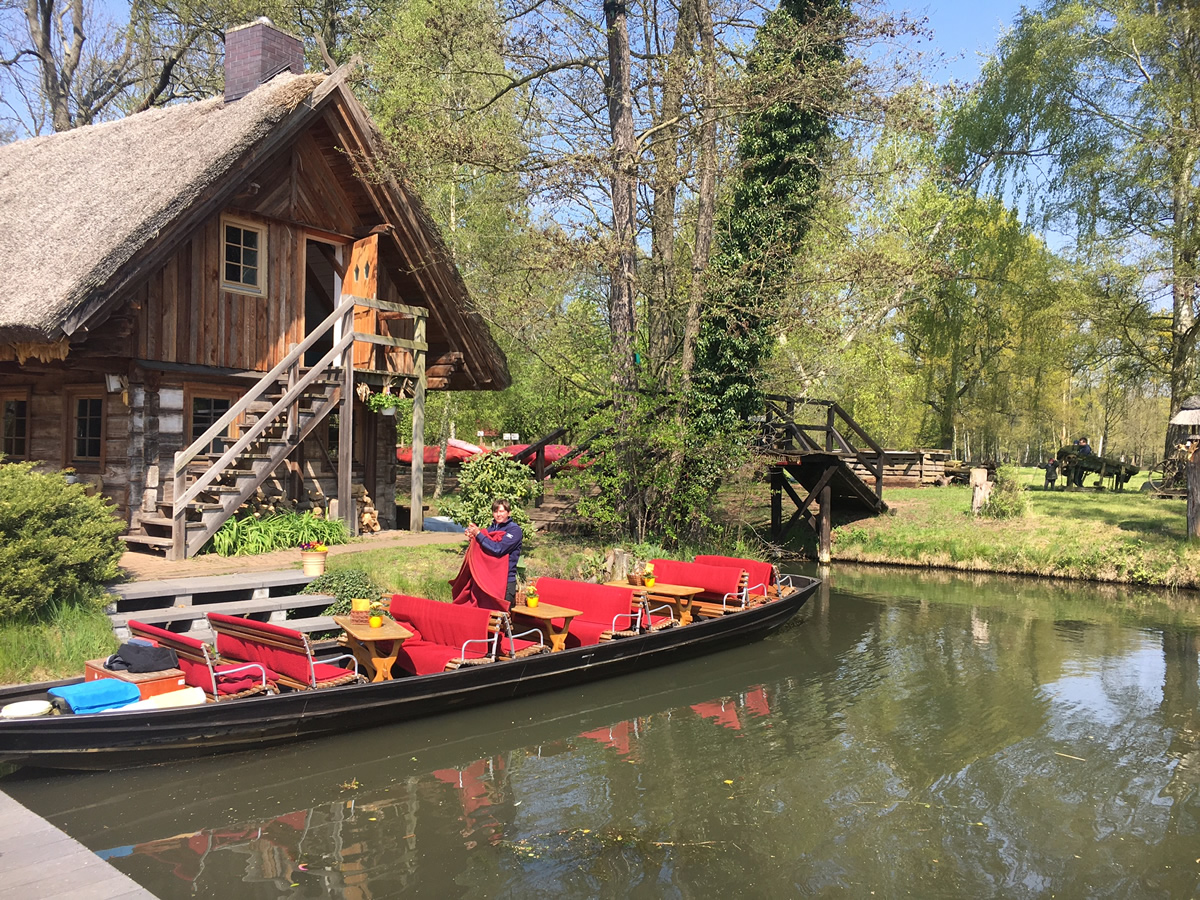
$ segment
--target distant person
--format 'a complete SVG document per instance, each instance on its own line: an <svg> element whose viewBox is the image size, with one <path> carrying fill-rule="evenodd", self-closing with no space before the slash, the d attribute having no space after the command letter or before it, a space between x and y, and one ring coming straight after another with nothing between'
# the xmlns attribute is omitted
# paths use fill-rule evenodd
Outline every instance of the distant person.
<svg viewBox="0 0 1200 900"><path fill-rule="evenodd" d="M1078 457L1090 457L1095 455L1088 441L1088 437L1080 437L1077 443L1076 450ZM1074 470L1074 485L1078 487L1083 487L1084 469L1082 465L1076 463Z"/></svg>
<svg viewBox="0 0 1200 900"><path fill-rule="evenodd" d="M1052 458L1044 465L1045 473L1045 482L1044 487L1051 490L1055 487L1059 472L1060 464L1056 458Z"/></svg>

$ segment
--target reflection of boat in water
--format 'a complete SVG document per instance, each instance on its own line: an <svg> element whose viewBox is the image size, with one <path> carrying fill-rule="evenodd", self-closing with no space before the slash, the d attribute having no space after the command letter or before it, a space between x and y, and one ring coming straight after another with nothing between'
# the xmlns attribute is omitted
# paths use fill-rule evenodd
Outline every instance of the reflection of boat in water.
<svg viewBox="0 0 1200 900"><path fill-rule="evenodd" d="M478 709L466 715L454 715L243 756L234 767L221 758L201 759L185 764L124 771L66 774L48 778L32 769L16 770L1 781L4 791L41 815L67 828L74 837L92 848L131 845L171 835L290 814L296 798L306 805L389 802L408 791L408 782L439 772L467 771L480 760L553 755L605 743L596 737L613 735L633 748L649 726L692 717L691 705L751 694L758 688L816 676L821 667L800 650L806 632L799 628L791 637L733 650L705 662L688 662L616 679L578 691L551 694ZM484 794L494 804L495 780L490 772L475 773L486 787L468 785L468 795ZM491 840L478 805L472 813L481 829L473 839ZM358 780L360 788L349 792L342 786ZM469 796L458 796L455 801L476 802Z"/></svg>
<svg viewBox="0 0 1200 900"><path fill-rule="evenodd" d="M429 760L449 752L456 764L408 776L376 790L343 791L342 798L269 818L209 826L188 833L98 850L100 857L123 860L122 867L143 876L150 883L185 882L192 891L212 892L231 882L273 882L281 889L316 878L346 886L351 873L374 873L383 878L419 868L419 835L431 840L451 839L464 851L514 840L511 826L514 808L530 796L520 787L528 779L510 777L528 758L551 757L593 746L622 759L637 759L639 743L659 728L697 716L704 720L710 707L740 712L746 719L765 715L767 687L757 683L710 700L649 712L528 747L509 747L465 763L452 747L425 756ZM386 852L377 849L366 822L397 819L401 823L391 831ZM421 814L430 807L439 811L431 818ZM698 695L687 691L682 700L695 700ZM189 810L189 822L204 812ZM456 810L447 815L446 803Z"/></svg>
<svg viewBox="0 0 1200 900"><path fill-rule="evenodd" d="M739 645L759 640L789 621L818 587L818 580L797 578L796 590L784 597L719 617L562 651L398 680L245 698L195 707L0 721L0 761L59 768L105 769L192 758L204 754L251 749L306 738L335 735L593 682L700 656L712 657ZM46 697L45 686L33 685L0 691L2 703Z"/></svg>

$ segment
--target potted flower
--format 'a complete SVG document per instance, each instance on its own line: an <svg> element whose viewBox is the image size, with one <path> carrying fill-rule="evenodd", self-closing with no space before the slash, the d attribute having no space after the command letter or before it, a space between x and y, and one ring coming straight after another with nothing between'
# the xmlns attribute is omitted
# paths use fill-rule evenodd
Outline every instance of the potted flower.
<svg viewBox="0 0 1200 900"><path fill-rule="evenodd" d="M317 576L323 574L325 570L328 551L328 546L320 542L309 541L300 544L302 567L305 575Z"/></svg>
<svg viewBox="0 0 1200 900"><path fill-rule="evenodd" d="M373 628L381 627L387 619L391 618L390 612L387 605L381 600L376 600L371 603L369 611L368 625Z"/></svg>
<svg viewBox="0 0 1200 900"><path fill-rule="evenodd" d="M78 478L76 469L72 467L66 467L62 469L62 473L67 484L74 484L78 482Z"/></svg>

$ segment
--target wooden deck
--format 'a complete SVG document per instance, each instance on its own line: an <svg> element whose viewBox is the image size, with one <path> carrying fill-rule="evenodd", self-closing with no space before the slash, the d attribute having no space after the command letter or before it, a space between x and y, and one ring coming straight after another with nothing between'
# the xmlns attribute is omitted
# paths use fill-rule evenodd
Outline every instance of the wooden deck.
<svg viewBox="0 0 1200 900"><path fill-rule="evenodd" d="M155 896L82 845L5 794L0 791L0 898L18 900L62 898L72 900L155 900Z"/></svg>

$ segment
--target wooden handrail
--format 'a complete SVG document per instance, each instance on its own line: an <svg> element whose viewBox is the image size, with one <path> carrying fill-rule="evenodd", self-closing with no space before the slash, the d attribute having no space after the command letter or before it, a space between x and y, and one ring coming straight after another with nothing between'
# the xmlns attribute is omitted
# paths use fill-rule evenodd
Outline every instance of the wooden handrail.
<svg viewBox="0 0 1200 900"><path fill-rule="evenodd" d="M347 308L352 309L359 299L343 294L342 303L309 335L295 347L248 392L239 402L235 404L215 423L183 451L178 452L175 457L175 473L177 474L184 468L243 414L251 403L255 402L269 388L278 384L280 377L294 364L298 363L309 349L346 314Z"/></svg>
<svg viewBox="0 0 1200 900"><path fill-rule="evenodd" d="M175 500L176 511L196 498L201 491L215 480L231 462L272 424L277 415L301 397L309 385L320 377L335 358L343 353L354 340L354 332L349 332L341 338L325 356L301 378L253 425L244 431L236 442L224 452L220 458L201 474L186 492ZM177 457L175 476L180 480L183 474Z"/></svg>

